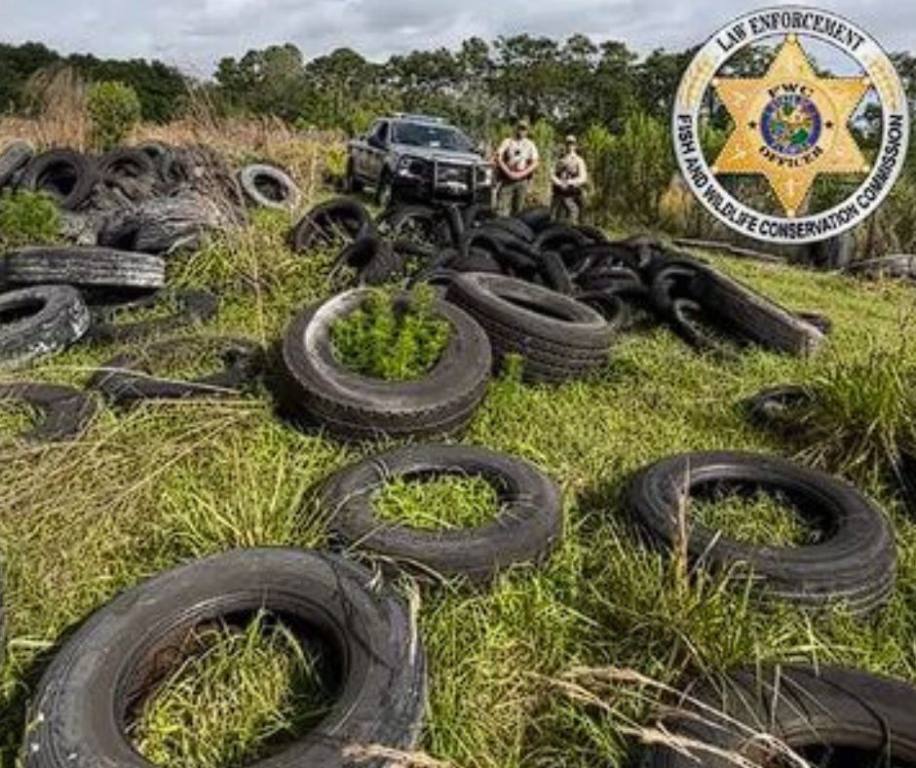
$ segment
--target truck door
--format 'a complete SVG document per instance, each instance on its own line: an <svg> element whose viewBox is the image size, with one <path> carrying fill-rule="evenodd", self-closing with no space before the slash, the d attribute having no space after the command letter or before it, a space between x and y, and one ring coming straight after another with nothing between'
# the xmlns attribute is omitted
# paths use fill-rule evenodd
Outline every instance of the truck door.
<svg viewBox="0 0 916 768"><path fill-rule="evenodd" d="M380 179L390 142L390 123L386 120L380 120L375 126L369 137L366 170L366 176L374 183Z"/></svg>

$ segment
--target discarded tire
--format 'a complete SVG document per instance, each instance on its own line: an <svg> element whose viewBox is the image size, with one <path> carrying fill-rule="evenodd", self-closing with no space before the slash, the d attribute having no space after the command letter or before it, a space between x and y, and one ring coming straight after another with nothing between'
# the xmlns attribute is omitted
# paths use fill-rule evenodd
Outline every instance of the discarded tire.
<svg viewBox="0 0 916 768"><path fill-rule="evenodd" d="M134 302L91 307L93 322L86 336L87 340L103 343L135 341L172 333L210 320L216 316L219 305L218 297L208 292L196 290L160 291ZM115 322L116 318L126 310L152 308L162 303L173 303L176 311L170 315L149 320L123 324Z"/></svg>
<svg viewBox="0 0 916 768"><path fill-rule="evenodd" d="M800 764L798 756L808 765L850 766L911 765L916 761L916 688L907 683L858 671L829 666L811 667L791 665L785 667L740 670L719 681L702 683L689 689L675 711L664 719L664 731L671 734L670 744L686 743L686 748L660 745L651 749L644 764L652 768L687 768L699 765L709 768L730 768L736 764L751 765ZM797 755L792 760L787 756L786 746Z"/></svg>
<svg viewBox="0 0 916 768"><path fill-rule="evenodd" d="M34 155L34 150L29 142L17 141L6 146L0 155L0 190L11 184L16 174L25 167Z"/></svg>
<svg viewBox="0 0 916 768"><path fill-rule="evenodd" d="M344 367L335 358L330 336L332 323L358 309L371 293L365 289L357 289L337 296L323 304L306 310L295 319L285 334L282 351L285 378L281 398L286 412L291 416L317 422L339 438L354 440L379 438L386 435L395 438L411 436L442 436L458 432L466 426L484 396L492 365L491 348L486 336L474 320L458 308L437 299L431 309L451 324L451 338L439 361L427 375L420 380L391 382L361 375Z"/></svg>
<svg viewBox="0 0 916 768"><path fill-rule="evenodd" d="M71 766L105 764L146 768L152 765L135 751L125 730L128 719L157 683L187 657L195 629L222 624L241 626L264 610L284 622L298 642L319 652L329 667L327 685L336 695L323 719L303 737L257 765L304 765L340 768L356 764L387 766L386 759L359 761L349 750L370 745L399 751L411 750L419 734L425 702L425 655L405 604L390 590L375 586L371 572L330 554L278 548L235 551L192 563L164 573L129 590L95 613L64 645L45 672L36 691L23 752L27 768L67 768ZM76 764L73 756L86 756Z"/></svg>
<svg viewBox="0 0 916 768"><path fill-rule="evenodd" d="M161 288L165 283L165 261L156 256L97 247L53 247L38 246L18 249L8 253L0 267L0 273L4 282L15 285L65 284L84 289L125 289L146 291Z"/></svg>
<svg viewBox="0 0 916 768"><path fill-rule="evenodd" d="M553 481L532 465L520 459L479 448L461 446L417 445L373 456L339 472L328 481L321 494L322 508L330 515L332 531L345 543L381 556L422 575L448 577L463 576L474 582L481 582L516 564L541 562L560 541L562 525L562 502L560 490ZM373 509L373 493L394 479L431 479L443 476L481 477L497 491L501 511L493 521L479 528L460 530L422 530L379 520Z"/></svg>
<svg viewBox="0 0 916 768"><path fill-rule="evenodd" d="M109 180L126 178L133 179L141 178L146 176L151 177L157 175L156 163L152 157L141 149L127 148L118 148L110 151L101 156L98 161L98 169L103 179Z"/></svg>
<svg viewBox="0 0 916 768"><path fill-rule="evenodd" d="M357 283L367 285L380 285L393 279L400 273L403 267L403 260L389 242L373 235L370 235L359 239L344 248L334 269L335 273L347 267L355 272Z"/></svg>
<svg viewBox="0 0 916 768"><path fill-rule="evenodd" d="M0 404L7 402L24 404L40 412L42 417L37 425L17 437L22 440L35 443L65 441L78 438L86 429L97 411L96 400L83 392L69 387L34 383L14 383L0 386Z"/></svg>
<svg viewBox="0 0 916 768"><path fill-rule="evenodd" d="M375 233L375 227L371 216L365 206L349 198L338 198L312 208L296 226L291 235L291 247L297 252L305 252L315 248L331 245L335 240L353 241Z"/></svg>
<svg viewBox="0 0 916 768"><path fill-rule="evenodd" d="M236 397L256 380L263 367L263 352L259 345L247 340L222 337L188 337L157 342L137 352L116 357L97 370L90 380L89 386L102 392L114 405L128 406L142 400L176 400L192 398L217 398ZM153 370L177 352L217 352L224 365L223 369L188 381L182 381L155 377Z"/></svg>
<svg viewBox="0 0 916 768"><path fill-rule="evenodd" d="M805 523L817 531L820 539L815 544L795 547L757 547L739 542L697 523L690 526L686 552L692 561L722 572L744 568L775 597L811 608L843 603L855 614L867 613L886 601L894 587L896 572L896 552L892 532L882 513L855 488L828 475L802 467L776 457L758 454L721 452L685 454L665 459L640 472L629 490L629 508L651 541L667 549L673 548L679 534L678 516L686 500L701 490L727 488L779 492L792 501Z"/></svg>
<svg viewBox="0 0 916 768"><path fill-rule="evenodd" d="M895 278L909 278L916 277L916 256L908 254L899 254L873 259L863 260L851 263L846 269L847 274L860 276L870 279Z"/></svg>
<svg viewBox="0 0 916 768"><path fill-rule="evenodd" d="M90 323L90 314L79 292L70 286L40 286L0 294L0 369L12 369L24 366L42 357L60 352L80 339L88 330Z"/></svg>
<svg viewBox="0 0 916 768"><path fill-rule="evenodd" d="M795 385L787 385L765 389L744 402L744 406L751 422L762 427L783 429L787 428L792 429L798 428L798 411L813 402L812 393L804 387Z"/></svg>
<svg viewBox="0 0 916 768"><path fill-rule="evenodd" d="M584 303L545 288L504 276L470 273L458 276L449 286L447 298L473 316L487 332L498 361L513 353L524 357L523 376L530 382L558 382L581 377L606 363L615 331L600 313Z"/></svg>
<svg viewBox="0 0 916 768"><path fill-rule="evenodd" d="M708 268L698 268L697 276L691 283L691 297L713 316L719 317L724 325L732 328L746 338L772 350L801 356L814 353L824 341L824 334L811 323L806 322L761 294L718 272Z"/></svg>
<svg viewBox="0 0 916 768"><path fill-rule="evenodd" d="M255 205L263 207L284 210L292 210L299 206L301 199L301 192L290 176L276 167L262 164L255 164L244 167L239 173L239 183L244 193Z"/></svg>
<svg viewBox="0 0 916 768"><path fill-rule="evenodd" d="M70 150L50 150L33 158L25 168L20 184L28 190L44 192L52 196L64 210L76 210L88 200L98 179L98 172L94 162L86 156Z"/></svg>

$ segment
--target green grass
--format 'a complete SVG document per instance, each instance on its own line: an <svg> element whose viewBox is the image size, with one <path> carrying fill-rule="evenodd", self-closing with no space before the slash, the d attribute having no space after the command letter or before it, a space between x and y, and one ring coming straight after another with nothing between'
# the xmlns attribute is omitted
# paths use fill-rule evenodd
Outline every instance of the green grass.
<svg viewBox="0 0 916 768"><path fill-rule="evenodd" d="M385 521L423 529L449 529L478 527L492 521L500 511L499 498L494 488L480 477L444 476L426 481L397 479L387 484L373 495L372 502L378 518Z"/></svg>
<svg viewBox="0 0 916 768"><path fill-rule="evenodd" d="M411 294L409 307L405 309L397 304L392 293L381 289L372 290L363 305L348 315L337 320L331 327L331 338L335 356L340 363L363 375L390 381L406 381L420 378L435 366L448 344L451 334L451 327L448 321L435 314L432 305L435 295L433 290L427 286L418 286Z"/></svg>
<svg viewBox="0 0 916 768"><path fill-rule="evenodd" d="M209 629L192 638L196 653L179 665L148 700L129 730L133 742L142 755L157 765L194 765L222 768L241 767L269 754L264 745L278 746L304 734L321 720L333 702L333 695L320 673L320 657L317 650L304 647L284 625L268 626L261 615L243 629Z"/></svg>
<svg viewBox="0 0 916 768"><path fill-rule="evenodd" d="M916 682L916 523L878 473L855 474L863 489L887 511L897 533L899 582L890 605L872 618L856 621L839 610L816 617L750 600L743 583L729 584L699 574L688 580L664 555L646 550L632 532L623 499L634 470L680 450L754 449L804 458L806 446L750 425L738 403L767 385L831 380L837 359L866 371L875 349L894 360L916 296L910 286L886 282L870 284L770 265L716 259L728 272L794 308L825 312L833 318L836 330L823 354L807 362L749 348L734 362L698 355L662 328L625 336L596 376L560 387L526 386L511 375L494 382L462 442L516 454L533 462L556 479L564 491L566 521L563 542L544 570L505 574L489 591L442 587L421 592L418 621L429 659L429 708L421 749L459 768L615 768L632 765L640 749L626 729L651 724L651 689L619 678L613 670L630 669L667 684L745 664L784 662L840 663ZM29 694L66 633L122 590L182 561L244 545L322 547L327 541L327 521L312 504L313 490L334 471L391 444L345 447L315 435L302 435L276 419L266 392L244 400L146 404L128 412L104 411L79 443L34 448L0 445L0 554L5 572L9 644L0 675L0 767L16 766ZM223 300L221 315L205 327L206 333L240 335L271 345L298 311L329 296L333 252L298 257L284 245L288 216L262 215L241 235L218 238L198 252L169 262L171 284L215 290ZM163 711L172 722L218 722L229 709L256 723L260 710L230 685L202 682L205 697L181 695ZM92 368L118 352L118 347L82 346L14 377L84 385ZM271 696L285 687L270 654L241 655L231 673L266 685ZM194 754L171 764L200 768L229 748L215 730L199 727ZM257 753L257 737L243 748Z"/></svg>
<svg viewBox="0 0 916 768"><path fill-rule="evenodd" d="M60 240L61 219L59 209L51 197L42 192L18 191L14 193L7 190L0 194L0 246L13 248L25 246L53 244Z"/></svg>
<svg viewBox="0 0 916 768"><path fill-rule="evenodd" d="M0 400L0 440L11 439L30 429L35 425L38 413L27 405L17 401Z"/></svg>
<svg viewBox="0 0 916 768"><path fill-rule="evenodd" d="M710 499L691 499L689 506L690 520L696 522L746 544L761 546L799 546L812 543L816 538L816 533L804 524L793 507L787 500L759 491L748 498L738 494L723 494Z"/></svg>

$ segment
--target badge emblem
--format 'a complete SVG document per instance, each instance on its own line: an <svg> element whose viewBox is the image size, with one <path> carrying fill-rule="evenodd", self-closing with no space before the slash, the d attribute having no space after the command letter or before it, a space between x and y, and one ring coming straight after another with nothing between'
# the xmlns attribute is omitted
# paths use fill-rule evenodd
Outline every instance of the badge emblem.
<svg viewBox="0 0 916 768"><path fill-rule="evenodd" d="M823 10L783 7L747 14L713 36L701 49L685 73L678 92L673 119L674 138L680 169L700 201L716 216L737 231L754 238L777 243L806 243L824 239L852 228L877 209L895 183L905 159L909 134L909 108L904 88L889 58L868 34L850 22ZM735 125L718 156L708 159L700 145L700 118L710 86ZM728 192L720 182L721 177L752 174L765 177L784 215L755 210ZM839 174L862 181L850 197L828 211L805 214L805 203L818 176ZM774 38L780 42L774 58L763 77L720 77L717 73L741 50ZM802 41L809 36L842 50L860 66L861 74L849 78L818 73L807 55ZM852 119L866 98L879 103L882 111L882 142L877 154L870 162L857 143L852 130Z"/></svg>

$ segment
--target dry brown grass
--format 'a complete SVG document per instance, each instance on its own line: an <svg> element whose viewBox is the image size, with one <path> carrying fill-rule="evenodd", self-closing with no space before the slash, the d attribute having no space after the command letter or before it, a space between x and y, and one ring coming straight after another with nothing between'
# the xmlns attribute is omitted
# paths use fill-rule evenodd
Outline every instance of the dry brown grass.
<svg viewBox="0 0 916 768"><path fill-rule="evenodd" d="M165 125L143 123L135 130L127 143L136 144L148 141L157 141L180 147L206 146L220 153L235 167L254 161L273 163L286 169L301 187L305 201L312 199L329 176L339 173L344 146L344 135L330 131L300 132L281 120L270 117L221 117L201 91L188 93L186 114L180 119ZM45 70L34 76L27 87L36 108L36 117L0 116L0 147L14 140L26 139L40 149L63 147L84 151L89 149L90 122L86 112L86 85L71 68Z"/></svg>

